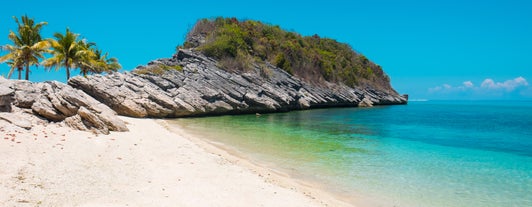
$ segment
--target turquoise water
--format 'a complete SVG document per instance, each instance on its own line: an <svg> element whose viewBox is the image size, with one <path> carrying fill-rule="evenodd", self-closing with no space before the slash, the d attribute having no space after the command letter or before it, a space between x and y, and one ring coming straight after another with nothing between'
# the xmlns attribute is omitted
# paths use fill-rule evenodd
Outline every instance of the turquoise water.
<svg viewBox="0 0 532 207"><path fill-rule="evenodd" d="M383 206L436 207L491 207L532 206L532 102L455 102L430 101L426 102L412 102L408 105L367 108L349 108L314 110L275 114L231 116L185 119L174 121L188 132L198 134L212 141L222 143L252 159L288 173L295 177L319 182L333 192L359 199L375 200Z"/></svg>

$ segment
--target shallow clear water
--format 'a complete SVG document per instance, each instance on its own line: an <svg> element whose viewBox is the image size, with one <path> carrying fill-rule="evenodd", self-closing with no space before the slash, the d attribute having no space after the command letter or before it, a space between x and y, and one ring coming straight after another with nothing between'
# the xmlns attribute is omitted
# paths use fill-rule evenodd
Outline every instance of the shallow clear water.
<svg viewBox="0 0 532 207"><path fill-rule="evenodd" d="M429 101L425 102L412 102L408 105L367 108L349 108L314 110L274 114L266 114L259 117L252 115L211 117L206 118L178 119L174 122L189 132L226 145L253 159L280 169L294 176L320 182L333 191L347 195L357 195L382 201L388 206L435 207L445 206L466 207L514 206L525 207L532 206L532 102L455 102Z"/></svg>

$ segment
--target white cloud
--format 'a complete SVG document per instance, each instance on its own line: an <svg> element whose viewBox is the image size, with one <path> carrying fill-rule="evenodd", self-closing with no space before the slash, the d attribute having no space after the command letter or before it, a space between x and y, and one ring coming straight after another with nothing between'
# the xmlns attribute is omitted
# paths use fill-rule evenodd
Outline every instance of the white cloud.
<svg viewBox="0 0 532 207"><path fill-rule="evenodd" d="M442 91L443 88L440 86L435 86L437 87L430 88L428 89L429 93L433 93L437 92Z"/></svg>
<svg viewBox="0 0 532 207"><path fill-rule="evenodd" d="M469 88L474 88L474 84L470 81L464 81L462 85L458 86L455 87L449 84L444 84L440 86L432 87L434 88L429 88L429 92L433 93L434 92L446 92L459 91L463 91Z"/></svg>
<svg viewBox="0 0 532 207"><path fill-rule="evenodd" d="M489 77L481 82L480 86L477 86L470 80L462 82L462 84L457 86L453 86L449 84L444 84L428 89L428 92L432 94L453 94L469 96L470 95L488 95L502 96L505 94L509 94L515 91L521 91L521 95L525 91L530 91L529 84L525 78L520 76L513 79L511 79L501 82L497 82Z"/></svg>
<svg viewBox="0 0 532 207"><path fill-rule="evenodd" d="M511 80L507 80L503 82L495 82L494 80L490 79L489 78L484 80L481 85L482 88L493 89L497 90L498 89L503 89L509 92L514 90L518 87L523 86L528 86L528 83L526 79L522 77L518 77L516 78Z"/></svg>
<svg viewBox="0 0 532 207"><path fill-rule="evenodd" d="M496 86L495 82L491 79L487 78L489 79L486 79L482 82L481 87L486 88L495 88Z"/></svg>
<svg viewBox="0 0 532 207"><path fill-rule="evenodd" d="M475 87L474 86L474 84L470 81L467 81L463 82L464 87L469 88Z"/></svg>

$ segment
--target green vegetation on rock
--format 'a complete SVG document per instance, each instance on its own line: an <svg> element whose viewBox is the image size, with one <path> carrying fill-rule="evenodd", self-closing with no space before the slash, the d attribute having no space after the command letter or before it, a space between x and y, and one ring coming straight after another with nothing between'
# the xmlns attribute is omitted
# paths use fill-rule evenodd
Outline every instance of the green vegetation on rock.
<svg viewBox="0 0 532 207"><path fill-rule="evenodd" d="M200 51L207 56L217 59L223 69L234 71L234 70L245 71L253 69L253 65L260 66L268 62L304 80L318 84L326 81L343 83L349 86L369 86L380 89L391 89L388 77L379 66L368 60L365 56L354 51L349 45L327 38L322 38L317 35L309 36L303 36L297 33L285 31L278 26L271 25L252 20L240 21L235 18L219 18L213 19L205 19L199 20L187 37L187 41L181 47Z"/></svg>
<svg viewBox="0 0 532 207"><path fill-rule="evenodd" d="M173 66L169 66L164 64L151 64L153 65L149 65L141 67L140 67L134 70L133 73L140 74L138 75L149 74L160 75L165 73L167 71L174 70L178 71L182 71L183 70L182 66L178 65Z"/></svg>

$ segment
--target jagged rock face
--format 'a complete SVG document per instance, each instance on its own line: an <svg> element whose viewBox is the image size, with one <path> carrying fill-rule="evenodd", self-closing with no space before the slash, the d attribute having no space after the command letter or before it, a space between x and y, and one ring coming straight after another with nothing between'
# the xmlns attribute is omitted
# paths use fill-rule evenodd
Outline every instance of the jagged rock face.
<svg viewBox="0 0 532 207"><path fill-rule="evenodd" d="M182 71L170 70L161 75L126 73L115 73L103 76L99 75L90 76L86 78L78 76L70 79L68 84L85 92L108 106L121 115L136 117L179 117L226 114L257 113L285 111L312 108L348 106L358 106L363 99L365 105L402 104L406 103L406 99L398 94L367 89L350 88L344 85L328 83L324 86L318 86L305 83L282 70L270 65L266 68L256 67L255 71L250 71L242 73L235 73L220 69L217 62L196 52L187 50L181 50L172 58L153 61L148 64L162 64L168 66L183 65Z"/></svg>
<svg viewBox="0 0 532 207"><path fill-rule="evenodd" d="M0 79L0 88L7 88L12 90L12 101L11 105L13 109L9 111L12 114L6 113L2 114L0 118L20 127L28 129L31 128L31 122L27 116L29 114L40 117L50 121L57 122L65 121L66 124L76 129L93 131L97 133L107 134L111 131L126 131L128 130L124 122L116 116L116 112L85 93L68 85L54 81L39 83L34 83L26 81L19 81ZM77 119L70 117L78 117Z"/></svg>

